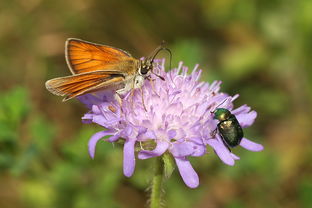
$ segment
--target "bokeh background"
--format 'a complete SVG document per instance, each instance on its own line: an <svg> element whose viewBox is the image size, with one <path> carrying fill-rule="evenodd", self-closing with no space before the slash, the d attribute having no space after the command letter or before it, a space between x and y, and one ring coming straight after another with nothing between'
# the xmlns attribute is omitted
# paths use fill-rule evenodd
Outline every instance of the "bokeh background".
<svg viewBox="0 0 312 208"><path fill-rule="evenodd" d="M165 39L173 54L173 68L180 60L192 69L197 62L203 70L203 81L223 80L222 90L232 95L239 93L241 97L235 102L236 106L246 103L258 112L258 118L253 126L245 130L247 137L265 146L264 152L253 153L238 147L233 150L242 159L233 167L226 166L213 154L208 154L204 157L190 159L200 176L200 187L193 190L186 187L176 170L166 184L166 203L169 208L210 207L242 208L247 207L312 207L312 140L311 136L312 60L312 0L195 0L191 1L183 0L159 1L145 0L130 1L122 0L67 0L1 0L0 5L0 172L0 208L83 208L87 207L138 208L145 207L148 196L147 188L152 174L149 161L138 161L134 176L128 179L122 175L122 147L103 142L98 145L96 158L92 161L87 154L87 142L91 135L102 128L92 125L82 124L80 118L87 110L76 100L62 103L60 98L49 93L44 86L45 80L70 74L64 59L64 43L67 38L74 37L122 48L139 57L147 55Z"/></svg>

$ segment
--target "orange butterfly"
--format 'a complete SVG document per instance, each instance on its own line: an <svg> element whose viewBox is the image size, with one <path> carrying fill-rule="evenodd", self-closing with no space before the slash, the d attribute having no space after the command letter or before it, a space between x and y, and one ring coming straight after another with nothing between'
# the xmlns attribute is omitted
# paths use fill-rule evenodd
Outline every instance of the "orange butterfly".
<svg viewBox="0 0 312 208"><path fill-rule="evenodd" d="M89 93L101 90L110 89L115 89L118 95L123 95L131 89L141 88L146 78L148 78L153 71L153 61L160 50L168 50L171 56L170 50L161 46L157 48L149 58L142 60L135 59L127 52L110 46L102 45L89 42L78 39L71 38L66 41L65 48L65 55L67 64L73 75L48 80L45 84L47 89L52 93L59 96L66 96L62 101L66 101L72 98ZM157 75L158 77L163 78Z"/></svg>

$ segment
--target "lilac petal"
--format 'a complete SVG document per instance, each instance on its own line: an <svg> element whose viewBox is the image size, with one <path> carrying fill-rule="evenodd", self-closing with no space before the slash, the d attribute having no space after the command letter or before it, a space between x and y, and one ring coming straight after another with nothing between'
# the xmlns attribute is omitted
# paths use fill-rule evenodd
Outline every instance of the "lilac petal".
<svg viewBox="0 0 312 208"><path fill-rule="evenodd" d="M232 158L235 160L240 160L240 157L239 157L233 153L231 153Z"/></svg>
<svg viewBox="0 0 312 208"><path fill-rule="evenodd" d="M153 157L159 156L163 154L168 148L169 147L169 143L164 141L165 142L157 142L157 145L155 149L151 151L145 150L140 151L138 154L138 158L141 159L147 159Z"/></svg>
<svg viewBox="0 0 312 208"><path fill-rule="evenodd" d="M83 123L85 120L92 120L93 116L94 115L90 113L87 113L82 117ZM93 121L89 121L91 122Z"/></svg>
<svg viewBox="0 0 312 208"><path fill-rule="evenodd" d="M130 177L131 177L134 171L135 165L135 155L134 153L135 139L130 139L125 142L123 152L124 153L123 158L123 171L125 176Z"/></svg>
<svg viewBox="0 0 312 208"><path fill-rule="evenodd" d="M186 136L186 132L181 128L179 129L178 129L177 133L176 138L179 138L184 139Z"/></svg>
<svg viewBox="0 0 312 208"><path fill-rule="evenodd" d="M106 119L101 115L94 115L92 120L93 122L102 126L107 126L107 119Z"/></svg>
<svg viewBox="0 0 312 208"><path fill-rule="evenodd" d="M179 90L177 90L175 91L168 96L173 97L177 96L176 95L181 93L183 91Z"/></svg>
<svg viewBox="0 0 312 208"><path fill-rule="evenodd" d="M184 66L182 66L182 71L181 75L184 75L182 76L187 77L188 67Z"/></svg>
<svg viewBox="0 0 312 208"><path fill-rule="evenodd" d="M240 143L240 147L241 146L246 149L252 151L256 152L261 151L265 148L260 144L253 142L245 138L243 138Z"/></svg>
<svg viewBox="0 0 312 208"><path fill-rule="evenodd" d="M133 128L131 126L127 126L124 130L123 133L127 136L131 136L132 132L133 132Z"/></svg>
<svg viewBox="0 0 312 208"><path fill-rule="evenodd" d="M203 143L203 138L201 137L192 137L187 140L195 144L196 145L202 145Z"/></svg>
<svg viewBox="0 0 312 208"><path fill-rule="evenodd" d="M208 107L210 104L209 102L205 102L201 104L197 107L197 113L201 115L205 113L207 111Z"/></svg>
<svg viewBox="0 0 312 208"><path fill-rule="evenodd" d="M169 140L175 137L177 134L176 130L172 130L174 129L170 130L167 132L168 138Z"/></svg>
<svg viewBox="0 0 312 208"><path fill-rule="evenodd" d="M92 159L94 158L96 145L98 141L99 140L105 136L110 135L116 133L112 131L100 131L102 132L98 132L93 135L90 139L88 143L88 146L89 154Z"/></svg>
<svg viewBox="0 0 312 208"><path fill-rule="evenodd" d="M217 133L216 137L219 143L220 143L224 145L222 137L218 134Z"/></svg>
<svg viewBox="0 0 312 208"><path fill-rule="evenodd" d="M239 94L236 94L232 97L231 102L232 102L238 98L239 96Z"/></svg>
<svg viewBox="0 0 312 208"><path fill-rule="evenodd" d="M85 115L86 116L82 117L82 123L87 124L93 123L92 122L92 118L93 117L89 118Z"/></svg>
<svg viewBox="0 0 312 208"><path fill-rule="evenodd" d="M81 102L86 105L87 108L91 109L93 107L91 106L99 103L102 101L99 98L91 94L85 94L87 95L83 95L76 98Z"/></svg>
<svg viewBox="0 0 312 208"><path fill-rule="evenodd" d="M257 113L255 111L251 111L251 112L244 114L240 114L236 115L236 117L240 124L243 128L252 125L252 124L257 116Z"/></svg>
<svg viewBox="0 0 312 208"><path fill-rule="evenodd" d="M221 81L214 81L210 84L209 89L209 90L215 92L219 91L221 83L223 82Z"/></svg>
<svg viewBox="0 0 312 208"><path fill-rule="evenodd" d="M181 143L173 143L173 147L170 150L171 154L175 157L183 157L192 155L194 151L193 146L194 146L193 143L189 142L183 142Z"/></svg>
<svg viewBox="0 0 312 208"><path fill-rule="evenodd" d="M118 134L116 134L112 136L107 140L110 142L114 142L120 138L120 134L116 133Z"/></svg>
<svg viewBox="0 0 312 208"><path fill-rule="evenodd" d="M192 77L194 74L194 72L195 74L199 66L199 64L196 64L191 73Z"/></svg>
<svg viewBox="0 0 312 208"><path fill-rule="evenodd" d="M178 102L170 104L166 110L166 112L171 113L175 112L174 113L174 114L179 115L182 113L183 108L183 104L181 102Z"/></svg>
<svg viewBox="0 0 312 208"><path fill-rule="evenodd" d="M176 163L181 176L184 182L188 187L192 188L196 188L199 184L199 178L197 174L193 168L190 162L185 158L175 158Z"/></svg>
<svg viewBox="0 0 312 208"><path fill-rule="evenodd" d="M177 75L179 74L181 69L183 65L183 63L184 62L180 61L176 72ZM179 76L175 76L178 77L179 77Z"/></svg>
<svg viewBox="0 0 312 208"><path fill-rule="evenodd" d="M232 111L231 113L236 115L240 114L247 113L249 112L251 108L250 107L246 105L243 105L233 110Z"/></svg>
<svg viewBox="0 0 312 208"><path fill-rule="evenodd" d="M150 120L142 120L142 126L143 126L147 128L153 128L153 125Z"/></svg>
<svg viewBox="0 0 312 208"><path fill-rule="evenodd" d="M98 105L92 105L92 112L95 114L101 114L101 111Z"/></svg>
<svg viewBox="0 0 312 208"><path fill-rule="evenodd" d="M139 135L145 133L147 130L148 129L142 126L137 126L138 130L138 133Z"/></svg>
<svg viewBox="0 0 312 208"><path fill-rule="evenodd" d="M231 101L232 97L225 96L225 98L223 97L220 97L220 102L216 107L217 108L228 108L228 106L232 104ZM222 101L221 99L222 98Z"/></svg>
<svg viewBox="0 0 312 208"><path fill-rule="evenodd" d="M155 139L153 140L157 139L155 132L151 130L147 130L146 132L138 135L137 138L138 141L144 141L152 139Z"/></svg>
<svg viewBox="0 0 312 208"><path fill-rule="evenodd" d="M203 156L206 152L206 147L203 145L194 145L193 147L194 151L191 156L198 157Z"/></svg>
<svg viewBox="0 0 312 208"><path fill-rule="evenodd" d="M193 78L195 78L194 81L198 81L201 76L202 72L202 70L200 70L195 74L197 75Z"/></svg>
<svg viewBox="0 0 312 208"><path fill-rule="evenodd" d="M146 137L150 139L156 139L157 137L154 131L148 130L145 134Z"/></svg>
<svg viewBox="0 0 312 208"><path fill-rule="evenodd" d="M96 95L102 99L102 101L107 103L112 102L116 102L115 97L115 91L111 90L105 90L101 91L95 92Z"/></svg>
<svg viewBox="0 0 312 208"><path fill-rule="evenodd" d="M215 150L216 153L223 162L228 165L232 166L236 163L231 155L230 151L227 149L223 143L218 142L218 140L214 139L210 139L206 142Z"/></svg>

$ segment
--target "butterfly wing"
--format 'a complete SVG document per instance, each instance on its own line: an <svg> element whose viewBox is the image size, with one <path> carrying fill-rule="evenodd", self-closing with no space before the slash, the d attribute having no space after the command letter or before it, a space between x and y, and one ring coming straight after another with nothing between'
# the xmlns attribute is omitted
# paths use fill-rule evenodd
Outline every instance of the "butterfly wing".
<svg viewBox="0 0 312 208"><path fill-rule="evenodd" d="M100 70L107 70L116 69L116 65L127 60L133 60L130 54L120 49L109 46L102 45L89 42L78 39L71 38L66 41L65 50L65 54L67 63L70 69L73 74L78 74Z"/></svg>
<svg viewBox="0 0 312 208"><path fill-rule="evenodd" d="M49 80L45 84L47 89L52 93L59 96L65 96L64 101L84 94L103 89L111 88L112 87L117 86L123 83L125 79L123 75L114 71L94 71L96 72L91 72L80 74L73 75L71 76L61 77Z"/></svg>

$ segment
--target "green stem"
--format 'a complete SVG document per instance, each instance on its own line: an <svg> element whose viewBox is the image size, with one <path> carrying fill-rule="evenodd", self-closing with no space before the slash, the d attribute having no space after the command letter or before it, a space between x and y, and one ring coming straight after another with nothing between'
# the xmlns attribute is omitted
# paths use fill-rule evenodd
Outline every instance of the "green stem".
<svg viewBox="0 0 312 208"><path fill-rule="evenodd" d="M150 207L153 208L160 208L161 206L162 189L163 175L163 170L164 166L163 161L161 157L157 157L156 159L154 169L155 167L154 174L152 181L151 194L150 203Z"/></svg>

